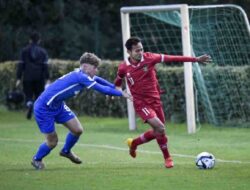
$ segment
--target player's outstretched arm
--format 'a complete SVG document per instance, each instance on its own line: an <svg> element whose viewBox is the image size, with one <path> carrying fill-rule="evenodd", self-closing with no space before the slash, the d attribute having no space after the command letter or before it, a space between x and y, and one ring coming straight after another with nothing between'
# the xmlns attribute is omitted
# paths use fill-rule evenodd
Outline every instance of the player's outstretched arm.
<svg viewBox="0 0 250 190"><path fill-rule="evenodd" d="M133 99L132 95L128 94L125 88L125 91L124 89L123 91L121 86L116 86L116 88L115 86L116 90L121 91L123 93L123 97L124 97L131 100L132 102L133 100Z"/></svg>
<svg viewBox="0 0 250 190"><path fill-rule="evenodd" d="M102 85L98 83L95 83L91 88L99 92L107 95L116 96L122 96L131 100L131 101L133 100L131 95L130 95L124 91L122 91L112 88L111 87Z"/></svg>
<svg viewBox="0 0 250 190"><path fill-rule="evenodd" d="M210 62L211 61L211 57L209 55L205 54L203 55L202 55L198 57L181 56L169 55L164 55L164 62L198 62L206 64Z"/></svg>
<svg viewBox="0 0 250 190"><path fill-rule="evenodd" d="M98 83L102 85L112 87L110 88L115 88L115 85L103 78L98 76L94 76L93 79Z"/></svg>

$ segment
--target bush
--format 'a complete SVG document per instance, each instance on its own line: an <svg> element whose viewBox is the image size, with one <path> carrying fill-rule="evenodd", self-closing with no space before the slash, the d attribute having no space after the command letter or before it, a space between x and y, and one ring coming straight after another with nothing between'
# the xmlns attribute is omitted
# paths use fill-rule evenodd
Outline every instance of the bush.
<svg viewBox="0 0 250 190"><path fill-rule="evenodd" d="M185 92L183 67L167 67L161 64L157 66L157 75L159 79L159 83L161 87L165 92L161 97L163 102L166 119L176 122L184 122L186 117ZM76 98L73 98L66 102L77 114L95 116L102 116L123 117L127 117L127 110L126 99L118 97L113 98L107 97L102 94L92 90L86 90ZM202 67L202 72L205 80L209 82L207 87L212 86L214 90L218 89L216 93L218 93L223 84L220 83L223 80L218 80L222 77L227 77L229 72L232 78L230 80L222 79L228 82L226 85L228 92L234 92L236 87L239 92L244 91L243 96L239 99L234 99L235 105L239 105L245 102L246 110L250 110L249 101L250 80L248 80L250 76L250 66L240 67L229 67ZM16 78L15 76L16 72L16 67L17 61L5 62L0 65L0 103L4 104L4 98L7 92L14 87ZM78 61L51 59L49 62L49 68L51 79L52 81L65 74L79 67ZM112 82L115 77L119 61L111 61L107 60L100 66L98 75ZM198 98L199 114L201 118L206 121L210 121L206 117L204 106L201 102L202 98ZM228 97L228 94L222 94L217 96L211 97L211 101L217 101L219 106L225 102L224 99ZM246 86L239 86L239 81L249 81L243 84ZM229 106L230 111L234 114L232 110ZM223 100L217 99L222 97ZM229 110L224 110L222 111L226 112ZM249 111L245 111L249 114Z"/></svg>

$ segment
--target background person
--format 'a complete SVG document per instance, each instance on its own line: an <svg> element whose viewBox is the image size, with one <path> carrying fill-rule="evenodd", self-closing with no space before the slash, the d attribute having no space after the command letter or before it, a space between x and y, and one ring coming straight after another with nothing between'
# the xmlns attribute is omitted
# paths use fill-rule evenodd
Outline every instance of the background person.
<svg viewBox="0 0 250 190"><path fill-rule="evenodd" d="M25 95L25 99L26 107L28 108L27 115L26 114L27 119L31 119L33 110L33 103L44 90L45 84L49 84L48 60L48 55L45 49L39 46L40 40L40 34L37 32L32 32L30 36L29 44L21 50L20 60L18 64L17 71L17 77L16 86L17 88L20 84L22 78L23 86L23 90Z"/></svg>

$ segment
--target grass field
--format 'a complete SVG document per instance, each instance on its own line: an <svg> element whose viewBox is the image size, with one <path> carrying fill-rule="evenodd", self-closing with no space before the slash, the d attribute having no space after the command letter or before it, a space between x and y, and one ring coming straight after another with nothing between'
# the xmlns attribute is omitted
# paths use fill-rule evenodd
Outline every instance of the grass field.
<svg viewBox="0 0 250 190"><path fill-rule="evenodd" d="M67 160L58 156L59 151L62 146L67 130L59 125L57 127L60 143L52 152L49 156L44 159L46 165L46 169L42 171L35 171L30 164L31 159L37 148L43 140L43 136L39 132L34 120L28 121L24 118L24 113L20 112L7 112L4 108L0 108L0 190L68 190L72 189L97 190L150 190L154 189L161 190L165 189L176 190L250 190L250 129L234 128L219 128L208 126L203 126L196 134L190 135L187 134L185 125L169 125L167 131L169 138L169 146L176 166L172 169L165 169L163 166L163 160L157 145L154 141L140 147L137 158L133 159L128 156L128 151L124 142L126 138L136 136L147 129L147 125L138 124L140 128L135 132L128 131L127 119L99 118L79 117L85 129L84 133L78 143L73 150L82 158L84 164L78 165L74 165ZM203 151L208 151L214 154L217 159L216 167L211 170L200 170L196 168L194 161L195 155Z"/></svg>

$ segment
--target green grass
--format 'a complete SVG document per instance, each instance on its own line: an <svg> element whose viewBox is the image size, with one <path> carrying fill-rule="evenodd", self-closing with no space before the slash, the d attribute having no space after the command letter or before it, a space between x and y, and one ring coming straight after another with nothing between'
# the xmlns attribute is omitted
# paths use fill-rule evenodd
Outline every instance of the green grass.
<svg viewBox="0 0 250 190"><path fill-rule="evenodd" d="M170 124L167 128L167 132L169 137L169 146L175 162L175 168L166 170L163 166L163 160L157 145L154 141L140 147L137 158L133 159L128 156L127 148L123 141L128 137L134 137L146 130L149 127L138 122L138 130L132 133L128 129L127 119L100 118L80 117L80 120L83 125L85 130L79 142L73 149L83 160L83 164L79 165L74 165L67 160L58 156L61 147L68 130L59 125L57 127L57 131L59 135L59 144L44 161L46 165L46 169L42 171L36 171L30 166L30 161L38 146L45 139L39 131L34 120L30 121L26 120L23 112L9 112L0 107L0 190L48 190L46 189L57 190L83 189L90 190L143 190L161 189L180 190L196 190L200 189L205 190L248 190L250 186L250 129L244 128L220 128L212 127L207 125L202 127L196 134L190 135L187 134L186 125L174 125ZM208 151L214 154L216 158L222 160L217 162L215 168L211 170L200 170L196 168L194 161L194 156L203 151Z"/></svg>

